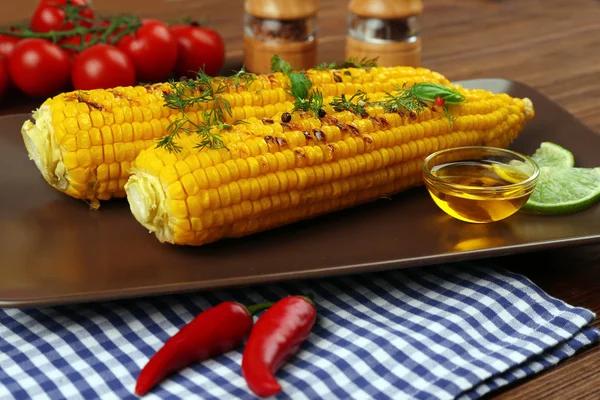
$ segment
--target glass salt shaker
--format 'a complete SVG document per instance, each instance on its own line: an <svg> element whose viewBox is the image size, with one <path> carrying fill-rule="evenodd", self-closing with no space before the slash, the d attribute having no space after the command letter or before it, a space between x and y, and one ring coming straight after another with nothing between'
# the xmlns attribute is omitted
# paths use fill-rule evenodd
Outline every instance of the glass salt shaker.
<svg viewBox="0 0 600 400"><path fill-rule="evenodd" d="M348 7L347 35L346 44L346 58L369 59L378 58L377 62L378 66L398 66L402 65L417 67L421 64L421 30L420 19L423 9L422 0L351 0Z"/></svg>
<svg viewBox="0 0 600 400"><path fill-rule="evenodd" d="M317 24L317 0L245 0L244 32L244 63L247 70L256 73L269 73L271 69L271 58L276 54L289 63L295 69L302 70L316 66L317 52L316 44Z"/></svg>

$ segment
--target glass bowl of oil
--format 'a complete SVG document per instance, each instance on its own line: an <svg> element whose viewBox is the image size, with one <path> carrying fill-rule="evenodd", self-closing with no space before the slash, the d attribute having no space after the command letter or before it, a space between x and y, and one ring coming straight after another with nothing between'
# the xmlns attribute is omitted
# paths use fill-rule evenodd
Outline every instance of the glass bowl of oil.
<svg viewBox="0 0 600 400"><path fill-rule="evenodd" d="M540 172L538 165L530 157L508 149L483 146L468 146L441 150L430 155L425 159L422 166L424 183L432 198L439 208L451 216L460 220L473 223L488 223L505 219L519 211L529 198L535 188Z"/></svg>

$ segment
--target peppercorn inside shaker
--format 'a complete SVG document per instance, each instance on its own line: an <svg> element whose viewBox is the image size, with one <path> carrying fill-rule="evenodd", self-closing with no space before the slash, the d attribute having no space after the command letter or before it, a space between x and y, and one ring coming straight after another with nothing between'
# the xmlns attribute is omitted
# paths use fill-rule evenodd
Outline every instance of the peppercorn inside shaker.
<svg viewBox="0 0 600 400"><path fill-rule="evenodd" d="M316 65L317 4L315 0L246 0L245 5L244 28L244 64L248 71L261 74L269 73L271 69L271 58L276 54L291 65L295 69L301 70L310 68Z"/></svg>
<svg viewBox="0 0 600 400"><path fill-rule="evenodd" d="M422 0L351 0L349 4L349 11L347 25L346 58L369 59L377 58L377 65L387 67L403 65L417 67L421 65L421 31L420 18L423 8Z"/></svg>

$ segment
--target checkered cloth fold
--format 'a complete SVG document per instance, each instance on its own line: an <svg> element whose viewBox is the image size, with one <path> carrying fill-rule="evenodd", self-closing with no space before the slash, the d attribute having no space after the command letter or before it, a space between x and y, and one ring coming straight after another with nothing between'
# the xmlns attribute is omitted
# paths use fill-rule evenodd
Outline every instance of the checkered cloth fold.
<svg viewBox="0 0 600 400"><path fill-rule="evenodd" d="M161 345L199 312L224 300L234 300L249 304L275 300L290 294L312 294L318 306L319 318L310 336L296 355L281 368L277 375L283 389L279 399L472 399L550 367L600 338L599 331L587 325L595 318L591 311L569 305L549 296L525 277L502 269L483 268L463 263L443 266L271 285L234 290L164 296L153 298L27 310L9 309L0 310L0 398L34 399L134 399L133 389L140 369ZM241 348L182 370L157 387L145 398L200 399L254 399L241 374Z"/></svg>

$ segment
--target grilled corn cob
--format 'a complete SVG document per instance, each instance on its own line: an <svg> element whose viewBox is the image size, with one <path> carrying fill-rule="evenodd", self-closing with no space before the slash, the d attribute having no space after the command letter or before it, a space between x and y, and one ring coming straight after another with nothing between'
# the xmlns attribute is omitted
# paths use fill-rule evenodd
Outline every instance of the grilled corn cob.
<svg viewBox="0 0 600 400"><path fill-rule="evenodd" d="M156 139L165 136L170 123L182 115L180 111L166 106L163 95L175 89L170 83L154 85L63 93L47 100L33 113L33 121L27 119L22 128L22 135L30 157L34 162L47 182L55 188L73 197L90 201L96 208L101 200L125 196L124 185L137 155L144 149L155 146ZM287 80L280 72L268 75L255 76L250 80L220 78L213 81L213 85L222 84L224 89L222 97L231 107L231 115L226 115L227 122L252 118L270 118L291 106L292 97L286 92ZM447 84L446 78L435 72L420 68L398 67L394 68L350 69L337 72L313 70L307 71L307 76L328 95L354 92L359 89L369 93L384 90L408 82L432 81ZM192 122L200 122L205 105L196 105L185 111Z"/></svg>
<svg viewBox="0 0 600 400"><path fill-rule="evenodd" d="M368 117L345 110L335 112L330 105L334 93L324 90L326 116L317 118L295 113L289 124L269 123L253 118L221 134L227 149L197 149L198 136L185 136L180 140L181 152L171 153L162 148L149 148L140 153L125 188L132 213L138 221L162 242L184 245L200 245L226 238L240 237L392 195L422 183L420 167L423 159L434 151L455 146L480 145L507 147L520 133L526 121L535 115L530 99L513 98L507 95L455 87L465 98L464 103L447 107L452 121L442 107L425 108L419 114L407 115L377 106L370 107ZM385 96L386 86L382 81L382 87L370 92L374 104ZM290 112L287 105L271 119L278 121L283 111Z"/></svg>

